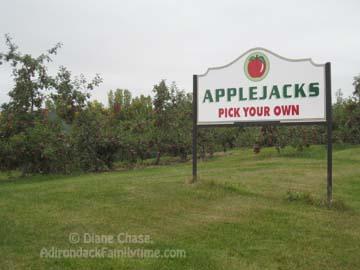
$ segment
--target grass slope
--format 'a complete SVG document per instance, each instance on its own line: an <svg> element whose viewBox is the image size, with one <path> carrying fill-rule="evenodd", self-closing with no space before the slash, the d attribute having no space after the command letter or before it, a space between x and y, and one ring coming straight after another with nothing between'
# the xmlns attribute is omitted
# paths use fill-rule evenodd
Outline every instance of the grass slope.
<svg viewBox="0 0 360 270"><path fill-rule="evenodd" d="M0 175L0 269L190 269L335 269L360 269L360 147L334 148L334 197L338 202L333 209L328 209L319 203L325 196L326 186L326 174L325 147L315 146L300 154L290 149L279 155L272 149L266 149L255 157L250 150L237 150L199 164L200 183L190 185L185 183L191 176L191 163L141 169L129 171L73 176L35 176L24 179L7 180L7 175ZM125 247L155 249L182 249L186 251L186 258L157 259L123 258L71 258L45 259L40 257L40 249L54 247L60 249L105 247L120 249ZM72 232L114 235L123 232L134 234L149 234L154 243L142 244L70 244L68 238Z"/></svg>

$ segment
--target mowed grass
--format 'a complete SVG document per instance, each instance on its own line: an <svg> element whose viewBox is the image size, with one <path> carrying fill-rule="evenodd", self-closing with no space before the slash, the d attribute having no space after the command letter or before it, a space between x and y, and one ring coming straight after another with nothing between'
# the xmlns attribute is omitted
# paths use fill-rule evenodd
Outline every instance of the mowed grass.
<svg viewBox="0 0 360 270"><path fill-rule="evenodd" d="M274 149L265 149L258 155L254 155L251 150L234 150L199 164L200 181L195 184L186 184L191 177L191 163L179 164L107 173L72 176L36 176L25 178L9 178L6 174L0 175L0 269L194 269L262 269L360 269L360 147L334 147L334 207L329 209L321 203L326 196L326 150L324 146L313 146L300 153L290 148L278 155ZM53 247L59 249L86 249L107 247L111 249L140 248L164 251L168 249L185 250L186 258L40 258L40 249ZM69 234L76 233L83 237L84 232L100 235L115 235L126 232L134 235L145 234L150 235L153 242L144 244L87 244L82 242L73 245L69 241ZM297 199L289 200L289 194L300 194Z"/></svg>

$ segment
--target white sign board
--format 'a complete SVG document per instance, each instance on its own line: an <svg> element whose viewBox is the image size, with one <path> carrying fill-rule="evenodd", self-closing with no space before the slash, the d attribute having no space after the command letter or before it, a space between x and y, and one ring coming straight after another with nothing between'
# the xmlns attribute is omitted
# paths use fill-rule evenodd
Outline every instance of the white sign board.
<svg viewBox="0 0 360 270"><path fill-rule="evenodd" d="M282 123L295 122L326 122L326 107L325 64L316 64L310 59L291 60L280 56L268 50L261 48L255 48L248 51L229 64L221 67L209 68L205 74L197 76L197 125L212 125L231 124L245 122L278 122Z"/></svg>

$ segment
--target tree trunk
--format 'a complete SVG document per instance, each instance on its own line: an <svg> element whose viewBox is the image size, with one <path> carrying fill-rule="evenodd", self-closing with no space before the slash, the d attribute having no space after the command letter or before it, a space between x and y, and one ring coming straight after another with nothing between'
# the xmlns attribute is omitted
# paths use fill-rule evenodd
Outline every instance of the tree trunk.
<svg viewBox="0 0 360 270"><path fill-rule="evenodd" d="M185 162L187 159L187 154L186 150L182 148L180 152L180 158L181 162Z"/></svg>
<svg viewBox="0 0 360 270"><path fill-rule="evenodd" d="M205 148L204 146L201 146L200 156L202 160L205 160L206 153Z"/></svg>
<svg viewBox="0 0 360 270"><path fill-rule="evenodd" d="M160 160L161 156L161 151L158 151L157 154L156 158L155 165L159 165Z"/></svg>

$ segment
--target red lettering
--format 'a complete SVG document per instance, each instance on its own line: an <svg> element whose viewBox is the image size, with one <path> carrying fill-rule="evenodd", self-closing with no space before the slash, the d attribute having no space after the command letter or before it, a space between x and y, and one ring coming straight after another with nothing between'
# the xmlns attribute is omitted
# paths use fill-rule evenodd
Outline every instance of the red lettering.
<svg viewBox="0 0 360 270"><path fill-rule="evenodd" d="M277 117L278 116L281 114L281 107L279 106L275 106L274 109L274 113Z"/></svg>
<svg viewBox="0 0 360 270"><path fill-rule="evenodd" d="M270 116L270 109L272 109L268 106L262 106L256 107L252 106L254 107L243 107L243 112L245 117L259 117L264 116L262 117ZM275 116L279 116L284 115L284 116L293 115L299 115L300 111L300 109L299 105L280 105L273 108L273 112ZM234 118L239 117L241 116L240 111L241 107L233 107L229 108L219 108L218 111L218 117L221 118Z"/></svg>
<svg viewBox="0 0 360 270"><path fill-rule="evenodd" d="M249 116L248 115L248 113L249 107L244 107L243 110L244 108L245 117Z"/></svg>
<svg viewBox="0 0 360 270"><path fill-rule="evenodd" d="M265 108L264 106L264 116L270 116L270 107L266 106Z"/></svg>
<svg viewBox="0 0 360 270"><path fill-rule="evenodd" d="M257 116L262 116L263 115L263 111L264 107L256 107L256 112Z"/></svg>
<svg viewBox="0 0 360 270"><path fill-rule="evenodd" d="M235 108L230 108L229 111L229 116L232 117L233 117L233 109Z"/></svg>
<svg viewBox="0 0 360 270"><path fill-rule="evenodd" d="M289 106L283 105L281 106L282 112L282 114L285 115L290 115L291 109L291 105Z"/></svg>
<svg viewBox="0 0 360 270"><path fill-rule="evenodd" d="M240 117L240 108L238 107L233 107L229 108L219 108L218 111L218 117L221 118L226 118L230 117L231 118L236 117Z"/></svg>
<svg viewBox="0 0 360 270"><path fill-rule="evenodd" d="M299 115L299 105L281 105L283 106L278 106L274 107L274 113L276 116L283 115L287 116L290 115Z"/></svg>
<svg viewBox="0 0 360 270"><path fill-rule="evenodd" d="M270 116L270 107L268 106L262 106L258 107L244 107L243 109L245 116L246 117L252 116L250 117L257 116Z"/></svg>
<svg viewBox="0 0 360 270"><path fill-rule="evenodd" d="M292 115L299 115L299 105L293 105L292 108Z"/></svg>
<svg viewBox="0 0 360 270"><path fill-rule="evenodd" d="M255 107L251 107L249 111L250 116L255 116L256 112L256 111Z"/></svg>
<svg viewBox="0 0 360 270"><path fill-rule="evenodd" d="M224 113L224 109L222 108L221 107L218 111L218 117L221 118Z"/></svg>

